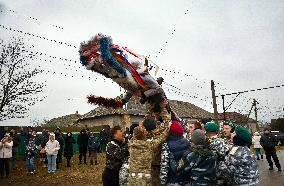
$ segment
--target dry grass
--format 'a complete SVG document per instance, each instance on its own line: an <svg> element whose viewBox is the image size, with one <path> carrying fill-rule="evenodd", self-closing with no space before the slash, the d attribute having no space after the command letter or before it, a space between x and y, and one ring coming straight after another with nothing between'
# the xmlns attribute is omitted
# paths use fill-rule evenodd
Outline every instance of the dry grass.
<svg viewBox="0 0 284 186"><path fill-rule="evenodd" d="M0 179L0 185L6 186L19 185L31 185L29 186L39 185L43 186L48 185L79 185L101 185L102 181L101 182L101 177L105 164L105 153L98 153L98 165L89 165L89 161L87 165L78 165L78 154L75 154L72 159L72 168L66 167L66 160L67 159L63 158L63 162L60 166L60 168L56 173L52 174L48 174L47 168L42 167L42 163L41 163L39 158L36 159L36 171L34 175L28 174L25 165L25 161L19 160L18 163L18 167L16 170L12 170L8 179Z"/></svg>

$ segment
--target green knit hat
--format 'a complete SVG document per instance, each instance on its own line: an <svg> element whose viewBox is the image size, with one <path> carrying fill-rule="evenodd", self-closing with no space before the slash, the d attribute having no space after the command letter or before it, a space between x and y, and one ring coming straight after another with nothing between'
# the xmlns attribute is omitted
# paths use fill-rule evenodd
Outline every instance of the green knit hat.
<svg viewBox="0 0 284 186"><path fill-rule="evenodd" d="M211 122L207 122L204 127L207 133L208 132L218 132L220 128L220 126L214 122L212 120Z"/></svg>
<svg viewBox="0 0 284 186"><path fill-rule="evenodd" d="M248 129L242 126L239 125L235 127L235 132L237 136L238 136L243 140L248 143L251 143L252 139L251 135Z"/></svg>

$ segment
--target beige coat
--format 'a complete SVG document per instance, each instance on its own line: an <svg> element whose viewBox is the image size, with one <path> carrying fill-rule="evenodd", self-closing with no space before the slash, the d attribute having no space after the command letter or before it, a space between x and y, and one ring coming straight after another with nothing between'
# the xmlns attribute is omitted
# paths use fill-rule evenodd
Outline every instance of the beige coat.
<svg viewBox="0 0 284 186"><path fill-rule="evenodd" d="M260 140L261 136L257 135L255 135L254 137L253 135L252 142L254 146L254 148L262 148L262 146L260 144Z"/></svg>
<svg viewBox="0 0 284 186"><path fill-rule="evenodd" d="M0 140L0 158L12 158L12 153L13 141L9 142L2 143Z"/></svg>
<svg viewBox="0 0 284 186"><path fill-rule="evenodd" d="M60 150L60 145L58 141L56 140L52 140L54 141L49 140L46 144L45 148L47 155L57 155L58 153L59 148Z"/></svg>

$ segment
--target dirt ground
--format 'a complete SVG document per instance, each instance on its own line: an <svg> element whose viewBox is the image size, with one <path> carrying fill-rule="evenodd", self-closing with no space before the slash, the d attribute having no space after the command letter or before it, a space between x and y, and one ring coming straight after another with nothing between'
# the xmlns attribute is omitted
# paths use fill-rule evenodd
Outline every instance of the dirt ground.
<svg viewBox="0 0 284 186"><path fill-rule="evenodd" d="M17 169L11 171L10 177L7 179L0 179L0 186L12 186L16 185L27 186L35 186L39 185L44 186L49 185L67 186L71 185L78 186L84 185L89 186L93 185L98 186L102 185L101 177L105 164L105 153L98 153L98 165L91 166L88 161L88 165L78 165L78 153L72 159L73 163L71 168L66 167L66 159L64 158L59 170L53 174L47 174L47 168L42 167L42 161L41 163L38 157L36 160L36 171L35 175L28 174L25 165L25 161L19 160ZM262 186L271 185L284 185L284 179L283 175L284 171L280 172L274 171L269 171L267 163L264 156L263 160L258 161L261 174L260 178ZM283 168L284 156L284 151L282 150L277 153ZM283 147L280 148L283 149Z"/></svg>
<svg viewBox="0 0 284 186"><path fill-rule="evenodd" d="M36 170L34 175L28 174L26 168L25 161L21 160L18 161L18 167L11 171L9 179L0 179L0 186L12 186L16 185L27 186L42 185L40 186L51 185L59 185L57 186L64 185L101 185L101 177L105 164L105 153L98 153L98 165L93 165L91 166L89 160L87 165L78 165L78 154L75 154L72 159L72 167L70 168L66 166L66 160L63 156L63 162L60 166L60 169L56 171L53 175L52 173L48 175L47 168L42 167L42 163L38 157L36 160Z"/></svg>

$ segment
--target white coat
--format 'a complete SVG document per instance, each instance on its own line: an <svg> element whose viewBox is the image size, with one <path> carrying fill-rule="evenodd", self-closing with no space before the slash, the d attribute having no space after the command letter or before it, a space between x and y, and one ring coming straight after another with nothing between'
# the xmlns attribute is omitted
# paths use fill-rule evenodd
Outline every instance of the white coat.
<svg viewBox="0 0 284 186"><path fill-rule="evenodd" d="M0 141L0 158L12 158L12 153L13 141L9 142L2 143L4 142Z"/></svg>
<svg viewBox="0 0 284 186"><path fill-rule="evenodd" d="M255 135L254 137L253 135L252 142L254 146L254 148L262 148L262 146L260 144L260 140L261 136L259 135Z"/></svg>

